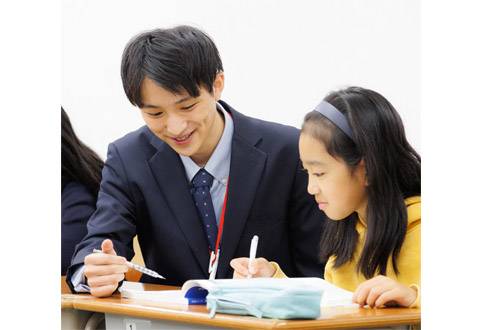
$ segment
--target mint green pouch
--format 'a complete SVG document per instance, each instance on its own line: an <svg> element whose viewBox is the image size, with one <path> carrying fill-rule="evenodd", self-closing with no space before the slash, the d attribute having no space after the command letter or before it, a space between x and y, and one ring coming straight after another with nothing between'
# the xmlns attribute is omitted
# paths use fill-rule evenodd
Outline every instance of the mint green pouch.
<svg viewBox="0 0 480 330"><path fill-rule="evenodd" d="M318 289L302 287L295 285L286 286L275 283L264 284L251 281L253 286L240 288L236 285L229 287L227 283L211 288L206 298L207 302L207 307L210 312L210 317L213 317L216 313L220 313L244 315L252 315L259 318L292 319L317 319L320 315L320 304L323 291Z"/></svg>

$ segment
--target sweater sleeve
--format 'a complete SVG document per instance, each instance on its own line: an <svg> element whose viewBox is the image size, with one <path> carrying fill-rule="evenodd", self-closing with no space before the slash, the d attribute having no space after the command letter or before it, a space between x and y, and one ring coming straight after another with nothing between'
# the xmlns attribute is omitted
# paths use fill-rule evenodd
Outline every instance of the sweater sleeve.
<svg viewBox="0 0 480 330"><path fill-rule="evenodd" d="M420 242L421 236L421 225L420 221L417 221L408 228L404 244L405 250L403 261L403 264L400 269L402 275L400 277L404 285L406 285L417 291L417 297L415 301L410 307L420 307L420 287L421 289L420 280L421 275L420 254L421 246Z"/></svg>
<svg viewBox="0 0 480 330"><path fill-rule="evenodd" d="M275 269L275 271L273 275L272 274L272 278L285 278L289 277L285 274L284 273L278 264L279 263L274 262L270 262L270 266L271 264Z"/></svg>
<svg viewBox="0 0 480 330"><path fill-rule="evenodd" d="M417 308L421 306L420 301L420 287L418 285L414 284L410 285L411 286L409 287L413 289L417 292L417 296L415 301L409 306L407 307L412 308Z"/></svg>

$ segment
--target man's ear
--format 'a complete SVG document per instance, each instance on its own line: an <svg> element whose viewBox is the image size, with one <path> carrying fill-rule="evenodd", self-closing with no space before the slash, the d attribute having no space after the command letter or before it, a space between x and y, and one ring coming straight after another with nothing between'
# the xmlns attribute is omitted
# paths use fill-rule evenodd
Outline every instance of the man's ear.
<svg viewBox="0 0 480 330"><path fill-rule="evenodd" d="M224 74L223 72L219 72L216 76L216 77L213 83L213 95L216 101L220 100L222 92L223 92L224 84Z"/></svg>

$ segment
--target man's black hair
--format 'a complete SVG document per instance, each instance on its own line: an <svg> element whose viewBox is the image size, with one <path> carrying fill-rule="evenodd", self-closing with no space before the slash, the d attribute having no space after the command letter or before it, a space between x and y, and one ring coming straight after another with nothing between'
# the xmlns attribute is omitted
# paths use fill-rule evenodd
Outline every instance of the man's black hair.
<svg viewBox="0 0 480 330"><path fill-rule="evenodd" d="M161 87L173 93L185 91L192 97L196 97L200 95L199 86L203 87L212 94L213 88L213 83L218 73L223 71L222 63L217 49L213 41L207 34L196 28L189 26L178 26L170 29L157 29L139 34L129 41L122 55L121 74L124 90L130 102L135 106L142 107L141 92L142 81L147 77L155 82Z"/></svg>

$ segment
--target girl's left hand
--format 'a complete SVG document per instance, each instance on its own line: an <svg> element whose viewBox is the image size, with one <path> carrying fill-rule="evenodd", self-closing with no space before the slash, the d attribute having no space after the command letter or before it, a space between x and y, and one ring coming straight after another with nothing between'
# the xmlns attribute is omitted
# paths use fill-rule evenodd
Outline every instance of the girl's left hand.
<svg viewBox="0 0 480 330"><path fill-rule="evenodd" d="M353 295L352 301L362 306L367 305L371 307L383 307L389 303L394 302L400 306L408 307L415 302L417 295L417 291L414 289L401 284L394 280L382 275L379 275L359 285Z"/></svg>

